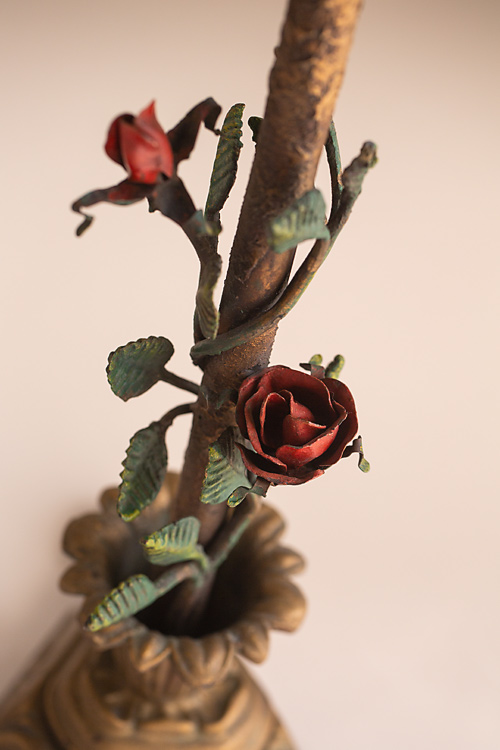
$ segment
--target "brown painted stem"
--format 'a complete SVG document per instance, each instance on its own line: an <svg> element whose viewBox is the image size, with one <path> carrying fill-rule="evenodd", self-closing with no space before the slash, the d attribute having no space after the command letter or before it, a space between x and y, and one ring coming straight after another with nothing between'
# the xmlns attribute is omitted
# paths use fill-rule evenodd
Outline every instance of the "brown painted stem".
<svg viewBox="0 0 500 750"><path fill-rule="evenodd" d="M269 249L266 237L267 222L313 186L319 158L325 143L334 107L342 79L361 0L291 0L289 5L275 64L270 77L270 90L264 119L260 129L256 154L232 250L220 308L220 333L231 330L272 305L284 290L293 264L294 251L278 255ZM205 544L210 541L224 519L227 511L225 504L204 507L199 500L208 454L208 447L234 420L234 406L230 397L249 373L267 367L276 332L277 323L267 331L231 350L209 358L204 364L203 384L205 396L200 396L194 411L193 425L177 494L172 506L172 521L187 515L196 515L202 522L200 541ZM216 407L217 398L226 391L228 395L222 407Z"/></svg>

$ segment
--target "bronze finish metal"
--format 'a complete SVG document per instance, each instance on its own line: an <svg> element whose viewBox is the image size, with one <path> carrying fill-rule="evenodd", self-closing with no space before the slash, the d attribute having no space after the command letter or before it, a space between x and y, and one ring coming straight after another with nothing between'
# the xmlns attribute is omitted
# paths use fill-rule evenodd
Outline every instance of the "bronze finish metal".
<svg viewBox="0 0 500 750"><path fill-rule="evenodd" d="M153 630L134 617L94 634L83 633L75 621L64 621L42 654L24 676L0 711L0 746L1 750L118 750L134 748L181 750L293 750L293 745L265 696L243 666L240 655L258 663L267 656L269 629L274 628L291 631L301 623L305 608L304 598L289 578L304 567L300 556L278 544L285 524L276 511L264 505L224 565L212 594L212 620L206 622L200 637L171 636ZM135 543L141 535L165 522L169 501L178 479L171 474L154 504L135 521L127 525L116 515L116 489L105 492L101 498L102 512L81 517L69 524L64 541L65 549L76 561L62 579L63 590L86 595L79 619L84 620L97 601L118 579L144 568ZM124 558L131 570L122 570Z"/></svg>

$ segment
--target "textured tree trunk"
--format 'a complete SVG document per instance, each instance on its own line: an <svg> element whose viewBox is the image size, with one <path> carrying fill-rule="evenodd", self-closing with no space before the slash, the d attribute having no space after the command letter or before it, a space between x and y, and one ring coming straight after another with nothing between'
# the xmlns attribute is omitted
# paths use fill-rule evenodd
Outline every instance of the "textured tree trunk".
<svg viewBox="0 0 500 750"><path fill-rule="evenodd" d="M266 237L266 228L270 220L313 186L321 151L325 143L361 4L360 0L290 0L275 64L271 73L269 93L264 120L260 128L256 153L232 250L220 308L220 333L231 330L267 308L280 296L287 282L293 261L293 250L279 255L270 250ZM224 520L226 505L202 506L199 499L208 457L208 448L227 427L234 423L234 407L231 396L248 374L267 367L276 333L277 324L265 333L227 352L208 358L202 363L204 392L197 404L178 492L172 510L172 521L187 515L197 516L202 522L200 541L206 545Z"/></svg>

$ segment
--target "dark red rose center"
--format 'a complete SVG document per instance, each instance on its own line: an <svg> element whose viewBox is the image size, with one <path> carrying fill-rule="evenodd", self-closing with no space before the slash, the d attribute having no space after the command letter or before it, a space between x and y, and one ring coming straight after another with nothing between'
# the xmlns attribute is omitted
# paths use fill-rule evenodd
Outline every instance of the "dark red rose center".
<svg viewBox="0 0 500 750"><path fill-rule="evenodd" d="M314 439L326 429L326 425L317 423L313 413L307 406L295 400L293 394L287 390L268 394L261 405L259 417L260 429L260 437L263 444L274 450L283 445L301 446Z"/></svg>

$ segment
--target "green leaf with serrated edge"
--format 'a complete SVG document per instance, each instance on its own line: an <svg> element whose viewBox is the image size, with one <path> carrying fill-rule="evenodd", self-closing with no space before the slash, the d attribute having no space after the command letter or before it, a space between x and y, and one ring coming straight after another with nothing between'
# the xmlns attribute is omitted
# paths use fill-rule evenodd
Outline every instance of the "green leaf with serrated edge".
<svg viewBox="0 0 500 750"><path fill-rule="evenodd" d="M205 473L200 500L208 504L215 504L226 502L237 487L252 487L246 475L246 470L239 451L232 439L222 435L221 438L209 447L209 461Z"/></svg>
<svg viewBox="0 0 500 750"><path fill-rule="evenodd" d="M325 212L326 208L324 200L319 190L313 189L303 195L284 211L270 222L268 229L268 240L273 251L280 254L295 247L301 242L311 239L329 239L330 235L325 223Z"/></svg>
<svg viewBox="0 0 500 750"><path fill-rule="evenodd" d="M205 209L205 215L212 220L221 210L231 190L236 178L238 158L243 145L241 140L242 134L242 116L245 105L240 103L232 106L226 116L223 124L214 162Z"/></svg>
<svg viewBox="0 0 500 750"><path fill-rule="evenodd" d="M94 632L119 622L133 615L146 607L156 600L162 594L157 589L154 583L146 576L142 574L137 574L127 579L110 592L93 611L85 623L87 629Z"/></svg>
<svg viewBox="0 0 500 750"><path fill-rule="evenodd" d="M112 590L93 611L85 623L86 628L94 632L119 622L137 613L174 588L183 581L190 579L198 580L198 584L203 580L200 575L198 565L187 563L183 566L176 566L169 568L153 582L145 574L139 574L132 576Z"/></svg>
<svg viewBox="0 0 500 750"><path fill-rule="evenodd" d="M252 141L257 144L261 125L263 120L263 118L256 116L251 116L248 120L248 124L252 132Z"/></svg>
<svg viewBox="0 0 500 750"><path fill-rule="evenodd" d="M175 523L170 524L142 539L141 544L146 557L151 562L158 565L167 565L188 560L197 560L203 569L207 568L209 563L201 545L197 544L200 526L200 521L192 515L181 519Z"/></svg>
<svg viewBox="0 0 500 750"><path fill-rule="evenodd" d="M167 451L165 443L165 429L157 422L153 422L146 428L140 430L132 437L123 464L124 468L121 474L122 482L120 486L117 508L120 515L125 521L130 521L137 517L144 508L151 504L156 497L162 485L167 466Z"/></svg>
<svg viewBox="0 0 500 750"><path fill-rule="evenodd" d="M108 381L114 393L124 401L142 394L148 390L161 379L165 364L169 361L174 352L174 348L171 342L163 337L150 336L149 338L142 338L119 348L109 355L107 370Z"/></svg>
<svg viewBox="0 0 500 750"><path fill-rule="evenodd" d="M342 355L338 354L326 368L325 377L337 380L343 368L345 363L345 359Z"/></svg>

